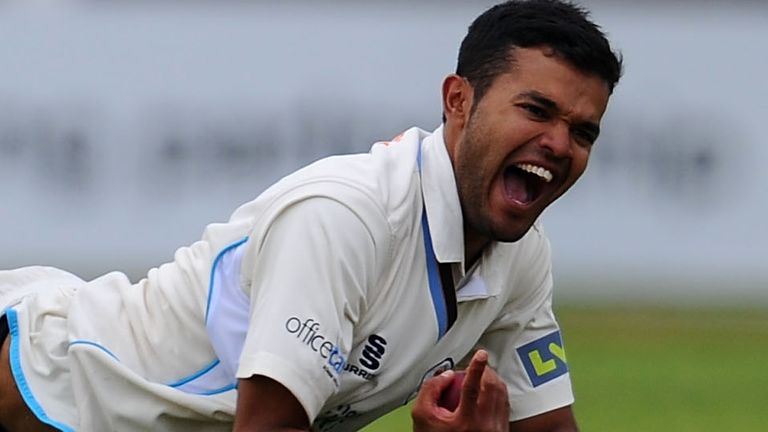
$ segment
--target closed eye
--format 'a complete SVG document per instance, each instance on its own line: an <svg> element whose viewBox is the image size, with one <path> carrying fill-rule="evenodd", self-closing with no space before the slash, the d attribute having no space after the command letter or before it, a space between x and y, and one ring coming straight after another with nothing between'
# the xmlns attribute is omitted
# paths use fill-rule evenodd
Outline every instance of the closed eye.
<svg viewBox="0 0 768 432"><path fill-rule="evenodd" d="M549 110L538 105L535 104L525 103L518 105L529 113L534 117L540 120L547 120L550 116Z"/></svg>
<svg viewBox="0 0 768 432"><path fill-rule="evenodd" d="M593 132L593 131L586 128L574 128L573 133L577 141L583 146L592 146L597 139L597 133Z"/></svg>

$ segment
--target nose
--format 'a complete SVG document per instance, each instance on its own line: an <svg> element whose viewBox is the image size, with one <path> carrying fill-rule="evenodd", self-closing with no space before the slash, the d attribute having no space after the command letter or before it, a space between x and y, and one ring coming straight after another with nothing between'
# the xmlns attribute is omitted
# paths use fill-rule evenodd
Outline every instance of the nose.
<svg viewBox="0 0 768 432"><path fill-rule="evenodd" d="M548 131L543 136L540 145L547 150L554 156L560 158L570 158L572 155L572 146L570 132L570 128L567 122L562 120L551 123Z"/></svg>

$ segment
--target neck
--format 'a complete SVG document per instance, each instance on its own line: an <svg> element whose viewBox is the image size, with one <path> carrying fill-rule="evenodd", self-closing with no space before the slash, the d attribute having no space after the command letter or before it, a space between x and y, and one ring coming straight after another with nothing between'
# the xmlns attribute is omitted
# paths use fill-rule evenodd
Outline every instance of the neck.
<svg viewBox="0 0 768 432"><path fill-rule="evenodd" d="M465 225L464 228L464 244L465 266L465 271L470 269L481 256L485 248L491 243L491 239L481 235Z"/></svg>

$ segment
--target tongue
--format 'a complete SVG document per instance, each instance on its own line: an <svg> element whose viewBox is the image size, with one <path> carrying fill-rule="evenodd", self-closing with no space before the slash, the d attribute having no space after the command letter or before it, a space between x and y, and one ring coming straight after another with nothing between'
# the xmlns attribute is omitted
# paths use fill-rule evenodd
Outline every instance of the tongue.
<svg viewBox="0 0 768 432"><path fill-rule="evenodd" d="M524 175L512 169L508 169L504 174L504 184L506 195L509 198L520 203L525 204L530 201L530 197L527 180Z"/></svg>

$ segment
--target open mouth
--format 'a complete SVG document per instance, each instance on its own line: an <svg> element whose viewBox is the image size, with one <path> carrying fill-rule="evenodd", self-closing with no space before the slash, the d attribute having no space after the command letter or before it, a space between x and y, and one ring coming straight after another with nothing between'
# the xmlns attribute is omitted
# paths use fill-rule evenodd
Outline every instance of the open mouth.
<svg viewBox="0 0 768 432"><path fill-rule="evenodd" d="M503 172L504 187L506 195L509 199L519 204L526 205L531 203L540 197L546 185L552 181L554 175L548 170L539 166L527 163L519 163L507 167Z"/></svg>

